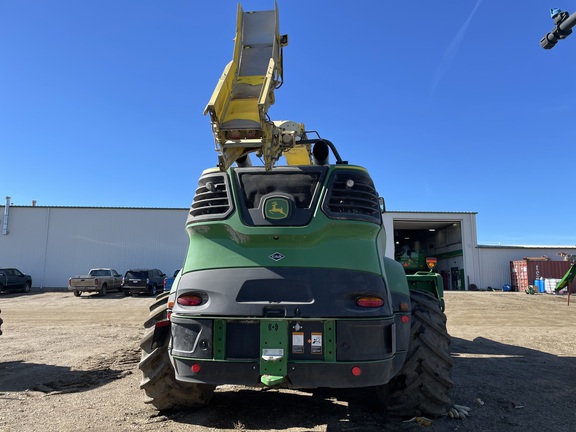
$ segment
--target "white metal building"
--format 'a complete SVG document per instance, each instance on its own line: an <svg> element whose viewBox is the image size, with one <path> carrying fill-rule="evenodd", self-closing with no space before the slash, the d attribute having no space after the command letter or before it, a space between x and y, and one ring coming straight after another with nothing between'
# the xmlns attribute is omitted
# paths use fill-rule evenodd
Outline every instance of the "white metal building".
<svg viewBox="0 0 576 432"><path fill-rule="evenodd" d="M69 277L86 273L92 267L112 267L122 274L130 268L157 268L170 275L182 266L188 243L185 225L189 209L175 208L125 208L79 207L15 206L7 203L2 212L2 232L0 236L0 267L14 267L33 276L33 287L47 289L66 288ZM446 289L466 290L472 283L482 290L488 287L499 288L510 283L510 261L522 259L527 256L547 256L553 260L563 260L559 253L576 254L576 246L486 246L477 244L476 212L385 212L383 222L387 235L386 255L407 265L423 257L433 256L438 259L436 268L443 276Z"/></svg>
<svg viewBox="0 0 576 432"><path fill-rule="evenodd" d="M32 276L33 287L48 288L66 288L69 277L87 273L90 268L103 267L115 268L121 274L132 267L157 268L170 275L182 266L188 243L185 226L188 209L52 207L27 206L10 206L6 218L6 206L3 213L3 229L0 235L0 267L14 267Z"/></svg>
<svg viewBox="0 0 576 432"><path fill-rule="evenodd" d="M561 254L576 255L576 246L509 246L487 245L478 245L479 264L482 270L479 281L478 286L484 288L490 287L500 289L506 284L511 284L510 269L509 263L512 261L522 260L526 257L547 257L552 261L560 261L565 260Z"/></svg>

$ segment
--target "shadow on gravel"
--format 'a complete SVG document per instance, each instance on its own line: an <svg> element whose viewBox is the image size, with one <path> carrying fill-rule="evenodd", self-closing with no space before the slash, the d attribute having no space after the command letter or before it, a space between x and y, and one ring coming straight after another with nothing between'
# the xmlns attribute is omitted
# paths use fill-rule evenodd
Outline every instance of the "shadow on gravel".
<svg viewBox="0 0 576 432"><path fill-rule="evenodd" d="M87 391L123 377L131 373L131 370L106 368L83 371L70 370L70 368L61 366L27 363L19 361L0 363L0 392L38 391L49 394L78 392Z"/></svg>
<svg viewBox="0 0 576 432"><path fill-rule="evenodd" d="M453 338L451 348L455 363L452 375L455 385L451 393L453 403L469 406L471 410L470 417L464 420L457 420L446 417L434 418L429 428L388 416L382 409L377 407L374 391L367 389L341 390L323 390L289 392L284 390L236 388L217 390L210 406L196 410L161 413L168 419L177 423L200 426L213 430L248 430L261 431L290 429L311 430L317 427L330 432L341 432L411 431L424 430L428 432L469 431L517 431L536 430L573 431L576 417L573 407L576 390L575 358L560 357L543 352L504 344L482 338L471 341Z"/></svg>
<svg viewBox="0 0 576 432"><path fill-rule="evenodd" d="M313 429L320 425L327 425L328 431L360 431L365 432L398 430L397 425L389 421L385 413L375 405L375 393L369 389L357 390L341 390L321 389L309 392L300 391L292 393L284 391L249 389L233 391L217 391L209 407L193 411L178 411L164 414L176 423L195 425L218 430L248 430L263 431L296 428Z"/></svg>
<svg viewBox="0 0 576 432"><path fill-rule="evenodd" d="M576 395L576 376L574 369L576 357L561 357L544 352L497 342L479 337L471 341L453 338L451 348L455 364L452 375L455 386L452 392L452 402L473 407L470 419L465 420L468 430L505 431L537 430L574 431L576 416L574 409L574 399ZM565 343L574 343L568 339Z"/></svg>

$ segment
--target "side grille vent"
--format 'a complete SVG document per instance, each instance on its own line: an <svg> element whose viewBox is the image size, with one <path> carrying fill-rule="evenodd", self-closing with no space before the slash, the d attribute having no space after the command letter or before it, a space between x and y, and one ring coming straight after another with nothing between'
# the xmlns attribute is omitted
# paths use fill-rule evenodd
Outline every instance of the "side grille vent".
<svg viewBox="0 0 576 432"><path fill-rule="evenodd" d="M191 218L199 218L204 220L209 219L215 220L224 219L233 209L229 192L229 185L227 176L222 174L214 174L203 176L198 182L198 184L190 211Z"/></svg>
<svg viewBox="0 0 576 432"><path fill-rule="evenodd" d="M380 208L378 200L378 194L370 177L366 173L349 172L347 171L334 174L331 180L326 198L323 207L324 211L329 217L337 219L347 219L368 221L381 224Z"/></svg>

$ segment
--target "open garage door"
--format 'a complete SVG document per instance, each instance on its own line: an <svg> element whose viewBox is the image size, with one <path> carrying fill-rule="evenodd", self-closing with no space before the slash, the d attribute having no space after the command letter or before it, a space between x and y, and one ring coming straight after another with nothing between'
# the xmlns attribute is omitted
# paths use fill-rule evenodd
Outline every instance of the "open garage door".
<svg viewBox="0 0 576 432"><path fill-rule="evenodd" d="M394 219L393 223L394 231L395 259L402 264L407 274L412 274L418 271L427 271L426 258L433 257L438 260L434 271L442 274L445 290L464 290L466 286L464 267L464 250L462 242L462 220L430 220Z"/></svg>

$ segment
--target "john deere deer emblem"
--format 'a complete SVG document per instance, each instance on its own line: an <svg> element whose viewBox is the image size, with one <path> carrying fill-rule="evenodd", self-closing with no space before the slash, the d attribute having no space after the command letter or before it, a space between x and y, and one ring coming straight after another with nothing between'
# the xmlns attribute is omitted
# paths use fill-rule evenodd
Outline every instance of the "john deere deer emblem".
<svg viewBox="0 0 576 432"><path fill-rule="evenodd" d="M273 220L278 220L285 219L289 217L289 208L290 210L289 201L286 199L281 197L269 198L271 199L266 200L264 207L264 215L266 219Z"/></svg>

